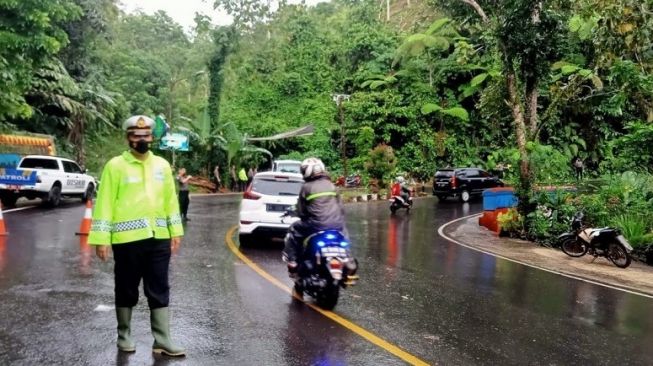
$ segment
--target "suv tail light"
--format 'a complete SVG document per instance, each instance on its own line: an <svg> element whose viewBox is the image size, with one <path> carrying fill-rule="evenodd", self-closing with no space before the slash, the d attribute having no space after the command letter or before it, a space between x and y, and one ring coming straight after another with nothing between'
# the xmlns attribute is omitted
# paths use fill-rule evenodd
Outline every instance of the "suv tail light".
<svg viewBox="0 0 653 366"><path fill-rule="evenodd" d="M252 186L251 184L243 194L243 199L257 200L261 198L261 196L251 191Z"/></svg>
<svg viewBox="0 0 653 366"><path fill-rule="evenodd" d="M455 175L453 176L452 176L450 180L451 184L451 188L453 188L453 189L457 188L457 180Z"/></svg>

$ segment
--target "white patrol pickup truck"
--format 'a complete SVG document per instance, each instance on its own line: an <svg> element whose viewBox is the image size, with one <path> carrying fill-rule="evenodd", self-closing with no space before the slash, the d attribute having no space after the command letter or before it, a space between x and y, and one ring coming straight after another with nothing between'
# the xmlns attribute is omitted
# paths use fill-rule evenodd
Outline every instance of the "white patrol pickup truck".
<svg viewBox="0 0 653 366"><path fill-rule="evenodd" d="M29 199L41 198L45 204L51 207L59 206L62 196L71 196L80 197L84 203L93 197L97 184L94 178L81 169L77 163L65 158L40 155L29 155L22 158L18 165L17 170L36 172L36 183L32 185L14 185L0 184L0 198L4 207L13 207L20 196Z"/></svg>

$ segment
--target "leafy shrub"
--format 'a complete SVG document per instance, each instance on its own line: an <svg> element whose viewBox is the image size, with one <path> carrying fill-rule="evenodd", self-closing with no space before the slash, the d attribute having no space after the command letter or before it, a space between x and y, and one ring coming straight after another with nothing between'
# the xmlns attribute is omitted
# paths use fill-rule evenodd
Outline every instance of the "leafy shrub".
<svg viewBox="0 0 653 366"><path fill-rule="evenodd" d="M608 149L610 158L605 160L602 165L603 168L614 171L635 170L641 170L649 168L653 165L653 147L650 143L653 139L653 124L636 121L627 124L625 127L628 131L628 133L610 142Z"/></svg>
<svg viewBox="0 0 653 366"><path fill-rule="evenodd" d="M639 215L627 214L617 216L613 220L614 226L618 227L634 248L647 244L648 237L647 236L647 222L646 218Z"/></svg>
<svg viewBox="0 0 653 366"><path fill-rule="evenodd" d="M519 176L519 164L520 156L519 151L515 148L501 148L503 149L498 149L492 152L488 155L486 164L485 166L488 171L496 172L498 164L503 164L504 166L503 174L505 179L509 181L517 181Z"/></svg>
<svg viewBox="0 0 653 366"><path fill-rule="evenodd" d="M524 226L524 222L523 218L516 209L512 208L507 211L508 212L498 214L497 221L500 226L502 231L508 233L512 236L520 236L523 231Z"/></svg>
<svg viewBox="0 0 653 366"><path fill-rule="evenodd" d="M559 234L568 231L571 218L577 212L577 207L573 205L573 194L567 191L561 190L547 191L536 192L533 197L533 201L537 208L535 211L529 214L527 218L529 222L528 229L527 238L541 243L545 245L556 246L556 239Z"/></svg>
<svg viewBox="0 0 653 366"><path fill-rule="evenodd" d="M533 143L529 143L527 147L529 151L531 167L535 182L547 183L569 181L572 176L572 171L569 158L559 150L552 146Z"/></svg>
<svg viewBox="0 0 653 366"><path fill-rule="evenodd" d="M550 183L570 181L572 177L573 172L571 168L569 158L561 151L552 146L533 143L529 143L528 147L532 173L535 182L546 183ZM510 182L517 182L519 177L520 152L515 148L502 148L491 152L488 156L484 167L490 171L495 172L500 163L506 167L503 173L506 180Z"/></svg>
<svg viewBox="0 0 653 366"><path fill-rule="evenodd" d="M384 187L384 178L391 173L395 169L397 162L393 148L384 144L380 144L369 152L369 160L365 165L366 170L371 178L376 179L381 187Z"/></svg>

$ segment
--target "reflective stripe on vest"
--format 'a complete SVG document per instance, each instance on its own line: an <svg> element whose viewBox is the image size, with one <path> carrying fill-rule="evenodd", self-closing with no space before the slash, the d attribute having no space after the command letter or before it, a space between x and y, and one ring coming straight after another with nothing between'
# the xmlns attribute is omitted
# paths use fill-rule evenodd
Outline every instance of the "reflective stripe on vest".
<svg viewBox="0 0 653 366"><path fill-rule="evenodd" d="M328 192L322 192L309 195L306 199L308 201L321 197L330 196L337 196L337 193L332 191Z"/></svg>

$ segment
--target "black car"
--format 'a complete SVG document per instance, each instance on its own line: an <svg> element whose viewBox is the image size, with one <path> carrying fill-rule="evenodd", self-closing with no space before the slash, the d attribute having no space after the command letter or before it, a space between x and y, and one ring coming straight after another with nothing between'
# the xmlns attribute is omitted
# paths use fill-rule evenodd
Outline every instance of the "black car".
<svg viewBox="0 0 653 366"><path fill-rule="evenodd" d="M504 186L504 183L498 178L481 169L475 168L447 168L437 170L433 183L433 195L437 196L441 201L449 197L459 197L462 202L468 202L472 195L481 195L484 189Z"/></svg>

